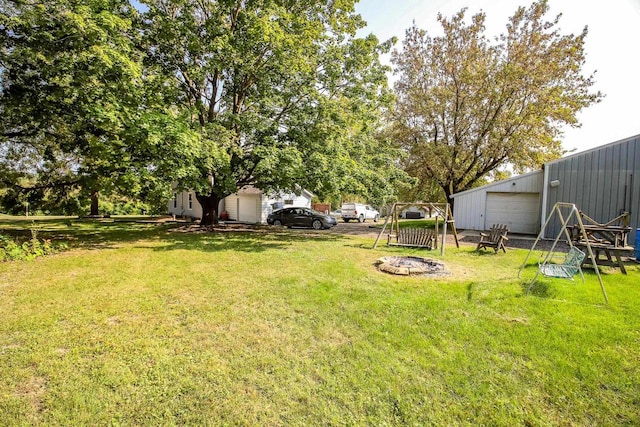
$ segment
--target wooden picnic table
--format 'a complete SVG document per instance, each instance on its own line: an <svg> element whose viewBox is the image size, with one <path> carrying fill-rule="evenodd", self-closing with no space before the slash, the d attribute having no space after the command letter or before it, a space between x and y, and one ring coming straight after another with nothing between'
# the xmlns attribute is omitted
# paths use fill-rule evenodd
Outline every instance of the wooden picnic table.
<svg viewBox="0 0 640 427"><path fill-rule="evenodd" d="M589 245L594 253L596 264L616 267L620 269L622 273L626 275L627 273L621 258L621 253L624 252L634 251L634 247L628 245L627 240L628 234L632 231L632 227L626 226L595 224L584 224L584 228ZM568 226L574 245L582 249L586 249L587 243L578 226ZM583 263L586 267L592 262L588 255ZM599 256L605 255L604 259Z"/></svg>
<svg viewBox="0 0 640 427"><path fill-rule="evenodd" d="M597 265L605 265L619 268L624 275L628 274L621 259L621 252L625 252L634 251L634 247L628 246L620 246L616 247L611 245L599 243L590 243L595 259ZM586 243L582 242L575 242L574 245L586 251ZM588 255L583 262L584 267L591 265L591 260ZM601 254L605 256L605 258L601 258Z"/></svg>

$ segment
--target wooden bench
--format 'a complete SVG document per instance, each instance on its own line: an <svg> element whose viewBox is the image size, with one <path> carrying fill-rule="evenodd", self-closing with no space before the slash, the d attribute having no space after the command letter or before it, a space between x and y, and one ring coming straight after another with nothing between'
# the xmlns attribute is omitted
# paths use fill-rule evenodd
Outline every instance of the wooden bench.
<svg viewBox="0 0 640 427"><path fill-rule="evenodd" d="M419 228L400 228L397 233L389 233L387 244L391 246L398 246L415 247L432 249L437 247L436 239L437 237L433 229Z"/></svg>
<svg viewBox="0 0 640 427"><path fill-rule="evenodd" d="M478 252L481 248L485 249L492 248L497 253L501 249L506 253L504 242L508 240L507 236L508 230L507 225L501 224L494 224L491 228L489 233L480 233L480 240L476 249Z"/></svg>

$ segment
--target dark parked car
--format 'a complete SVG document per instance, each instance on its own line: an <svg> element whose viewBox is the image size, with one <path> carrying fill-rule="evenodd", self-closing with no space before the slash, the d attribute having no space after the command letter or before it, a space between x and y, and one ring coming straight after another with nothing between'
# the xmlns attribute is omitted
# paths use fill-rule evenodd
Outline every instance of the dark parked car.
<svg viewBox="0 0 640 427"><path fill-rule="evenodd" d="M293 227L309 227L318 230L324 228L330 228L338 224L337 223L336 219L328 215L306 208L292 207L294 208L286 208L275 211L268 216L267 223L271 225Z"/></svg>

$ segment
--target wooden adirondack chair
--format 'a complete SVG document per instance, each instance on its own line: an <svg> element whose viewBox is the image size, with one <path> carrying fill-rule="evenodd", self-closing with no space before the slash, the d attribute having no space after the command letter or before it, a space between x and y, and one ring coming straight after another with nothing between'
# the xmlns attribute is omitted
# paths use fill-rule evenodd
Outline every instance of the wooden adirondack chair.
<svg viewBox="0 0 640 427"><path fill-rule="evenodd" d="M491 248L497 253L501 249L506 253L504 242L508 240L507 235L508 231L508 227L503 224L494 224L491 228L488 234L484 233L480 233L480 240L476 250L478 251L482 248L486 249Z"/></svg>

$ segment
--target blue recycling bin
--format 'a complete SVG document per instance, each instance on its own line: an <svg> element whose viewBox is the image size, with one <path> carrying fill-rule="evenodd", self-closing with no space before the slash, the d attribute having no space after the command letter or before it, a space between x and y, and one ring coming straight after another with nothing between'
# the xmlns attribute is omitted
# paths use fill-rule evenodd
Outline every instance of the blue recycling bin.
<svg viewBox="0 0 640 427"><path fill-rule="evenodd" d="M636 260L639 261L640 261L640 228L637 228L636 232L635 245L635 252Z"/></svg>

